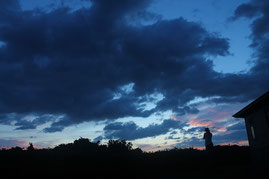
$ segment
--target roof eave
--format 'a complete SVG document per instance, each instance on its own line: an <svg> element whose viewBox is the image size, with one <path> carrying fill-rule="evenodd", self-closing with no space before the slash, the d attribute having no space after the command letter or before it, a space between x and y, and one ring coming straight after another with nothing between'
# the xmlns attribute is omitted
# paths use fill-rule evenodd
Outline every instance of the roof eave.
<svg viewBox="0 0 269 179"><path fill-rule="evenodd" d="M239 112L233 115L232 117L237 118L245 118L245 115L241 114L240 110Z"/></svg>
<svg viewBox="0 0 269 179"><path fill-rule="evenodd" d="M245 118L247 114L251 113L251 112L253 109L254 108L261 103L264 102L265 97L266 98L268 102L269 95L269 91L266 92L266 93L259 97L255 100L253 101L238 112L237 113L233 115L233 117L238 118Z"/></svg>

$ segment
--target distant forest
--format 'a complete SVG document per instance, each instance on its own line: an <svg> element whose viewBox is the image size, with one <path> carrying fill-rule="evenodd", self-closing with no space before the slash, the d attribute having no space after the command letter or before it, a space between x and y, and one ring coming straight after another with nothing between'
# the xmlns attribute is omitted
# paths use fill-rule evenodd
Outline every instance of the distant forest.
<svg viewBox="0 0 269 179"><path fill-rule="evenodd" d="M108 145L103 145L98 142L92 142L86 138L80 138L69 144L60 144L54 148L40 149L35 149L31 143L27 149L16 147L9 149L4 149L0 150L1 170L1 178L94 178L106 177L125 178L191 178L204 177L210 178L245 177L251 177L255 178L267 173L269 167L265 165L260 165L251 161L250 148L247 146L239 146L235 145L223 146L215 146L212 151L198 150L192 148L180 149L176 148L154 152L147 153L138 148L133 148L132 143L121 140L109 140Z"/></svg>

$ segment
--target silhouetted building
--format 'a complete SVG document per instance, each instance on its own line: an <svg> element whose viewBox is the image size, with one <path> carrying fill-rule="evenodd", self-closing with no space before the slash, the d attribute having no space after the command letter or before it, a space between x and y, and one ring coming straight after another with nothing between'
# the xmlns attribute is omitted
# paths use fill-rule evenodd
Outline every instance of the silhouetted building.
<svg viewBox="0 0 269 179"><path fill-rule="evenodd" d="M252 102L235 114L234 113L233 117L238 118L244 118L245 120L246 127L248 138L249 143L254 159L260 160L264 160L269 161L269 90L268 92L258 98Z"/></svg>

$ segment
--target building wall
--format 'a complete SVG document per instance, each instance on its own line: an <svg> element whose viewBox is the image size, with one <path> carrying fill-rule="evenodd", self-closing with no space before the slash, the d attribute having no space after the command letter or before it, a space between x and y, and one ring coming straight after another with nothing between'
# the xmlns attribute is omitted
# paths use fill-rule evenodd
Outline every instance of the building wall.
<svg viewBox="0 0 269 179"><path fill-rule="evenodd" d="M255 158L265 160L263 159L269 160L269 110L269 105L260 109L246 117L245 119L247 131L249 142L249 144L253 152L253 154Z"/></svg>
<svg viewBox="0 0 269 179"><path fill-rule="evenodd" d="M269 103L266 107L265 105L264 111L265 109L266 119L266 120L268 128L269 128Z"/></svg>
<svg viewBox="0 0 269 179"><path fill-rule="evenodd" d="M248 119L249 118L245 118L246 129L249 143L250 146L254 146L254 142L253 144L254 140L251 134L250 127L250 123Z"/></svg>

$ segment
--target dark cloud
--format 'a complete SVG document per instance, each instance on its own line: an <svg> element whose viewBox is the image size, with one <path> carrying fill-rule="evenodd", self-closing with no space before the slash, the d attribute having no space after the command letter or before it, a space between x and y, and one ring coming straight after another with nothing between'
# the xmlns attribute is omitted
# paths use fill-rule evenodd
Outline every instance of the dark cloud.
<svg viewBox="0 0 269 179"><path fill-rule="evenodd" d="M250 70L248 74L250 76L249 79L255 83L255 85L259 87L258 90L261 91L265 91L260 89L269 90L268 82L269 72L268 70L269 66L269 57L268 53L269 47L269 35L268 37L269 31L269 2L265 0L253 0L246 4L243 4L236 9L234 16L237 18L243 17L254 18L251 25L251 30L252 32L250 36L252 40L251 48L252 47L254 51L253 56L254 57L253 66ZM240 13L237 12L240 11Z"/></svg>
<svg viewBox="0 0 269 179"><path fill-rule="evenodd" d="M185 133L185 134L197 132L204 132L205 127L193 127L184 131Z"/></svg>
<svg viewBox="0 0 269 179"><path fill-rule="evenodd" d="M235 10L234 15L234 20L235 20L239 17L253 18L254 17L258 14L259 11L257 6L254 4L243 4L241 5Z"/></svg>
<svg viewBox="0 0 269 179"><path fill-rule="evenodd" d="M48 133L59 132L63 130L66 126L70 126L70 125L74 124L74 122L67 118L66 117L62 117L61 119L51 124L51 126L44 129L43 132Z"/></svg>
<svg viewBox="0 0 269 179"><path fill-rule="evenodd" d="M268 37L267 35L269 31L268 19L269 13L268 14L269 6L269 2L265 0L253 0L248 3L240 6L236 9L234 16L237 18L243 17L254 18L253 23L252 21L251 28L252 32L251 37L253 41L252 46L256 50L262 50L262 47L266 45L267 47ZM245 15L247 14L251 14L253 10L251 9L255 8L255 14L254 12L252 16ZM243 12L239 13L235 13L240 10ZM245 6L249 7L253 7L251 8L244 8ZM259 52L258 55L260 55Z"/></svg>
<svg viewBox="0 0 269 179"><path fill-rule="evenodd" d="M185 105L197 96L203 97L218 96L223 100L230 99L244 101L251 99L269 86L263 81L268 73L260 69L264 67L257 64L250 74L241 75L237 74L222 74L214 71L211 57L229 55L229 39L210 33L200 25L181 18L170 20L156 19L156 15L146 12L151 1L121 0L108 1L100 0L93 0L90 8L82 8L75 11L67 7L62 7L46 12L35 10L22 12L16 0L11 1L1 1L0 20L0 39L5 45L0 47L0 113L7 115L14 113L18 115L27 115L33 113L42 115L49 114L66 116L59 121L55 121L49 128L44 129L45 132L61 131L66 126L89 120L96 120L114 119L131 116L136 117L147 117L153 113L170 110L179 115L190 113L198 113L197 109ZM150 102L147 96L155 93L160 93L165 97L157 103L155 108L147 110L140 106L145 102ZM42 122L31 122L19 121L19 129L33 129ZM131 21L138 21L142 19L152 20L152 25L133 25ZM134 84L131 92L122 92L122 87L129 84ZM247 87L251 84L257 84L257 91ZM268 47L263 45L264 52ZM120 94L118 98L115 98L115 94ZM132 127L132 123L126 127Z"/></svg>
<svg viewBox="0 0 269 179"><path fill-rule="evenodd" d="M177 121L170 119L166 119L168 120L164 120L161 124L152 124L144 128L138 126L133 122L129 122L125 123L119 122L111 123L105 126L104 129L104 135L103 139L118 139L122 140L123 139L128 140L132 140L149 137L154 137L160 135L165 134L171 130L172 129L179 129L181 128L185 125Z"/></svg>
<svg viewBox="0 0 269 179"><path fill-rule="evenodd" d="M48 122L52 122L57 120L57 117L54 115L49 115L43 114L45 115L35 114L30 114L24 115L26 114L20 114L13 113L9 114L4 114L0 115L0 124L11 125L12 125L16 126L15 130L21 130L32 129L36 129L37 126L44 124Z"/></svg>
<svg viewBox="0 0 269 179"><path fill-rule="evenodd" d="M4 24L12 22L17 22L17 21L19 18L18 14L21 9L20 10L20 5L18 1L16 0L8 0L10 1L1 0L0 3L0 8L1 6L0 13L0 20L1 24Z"/></svg>

